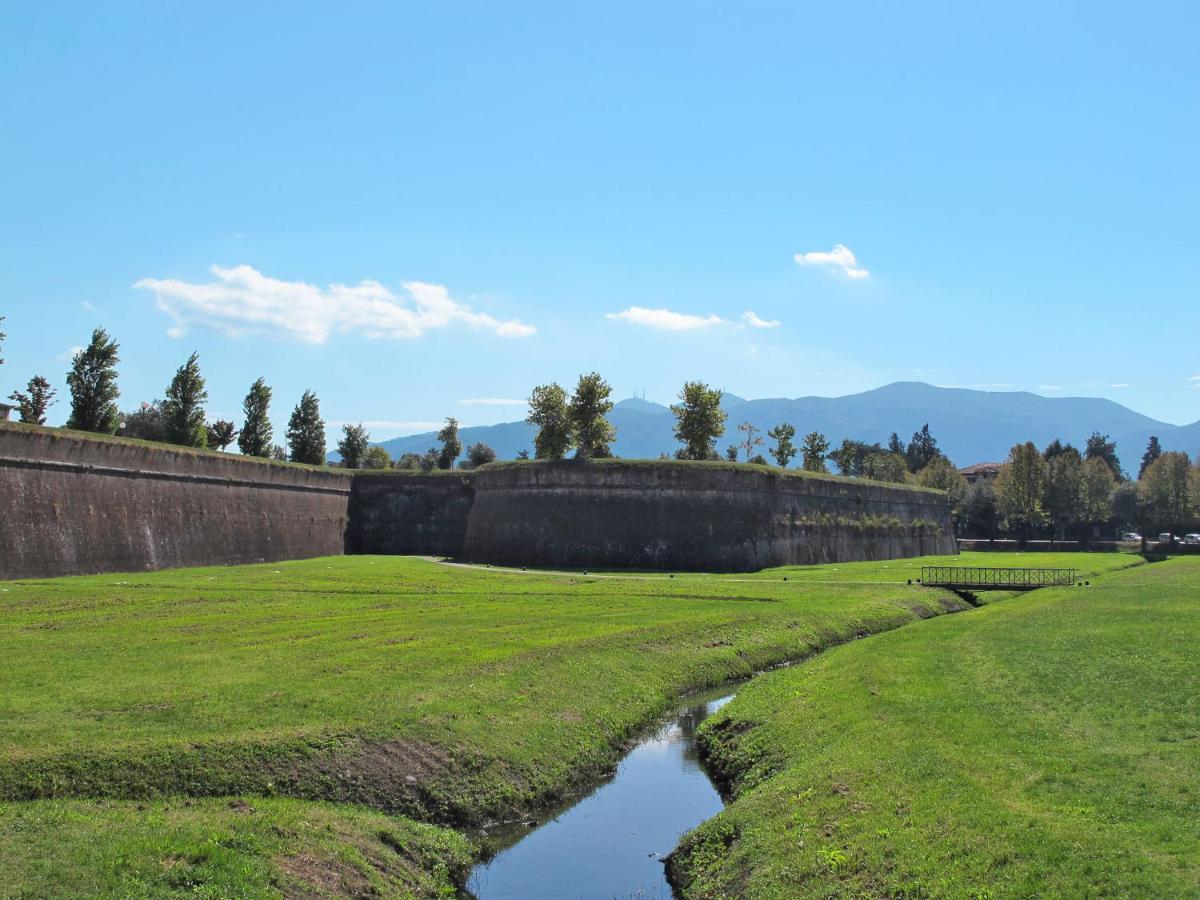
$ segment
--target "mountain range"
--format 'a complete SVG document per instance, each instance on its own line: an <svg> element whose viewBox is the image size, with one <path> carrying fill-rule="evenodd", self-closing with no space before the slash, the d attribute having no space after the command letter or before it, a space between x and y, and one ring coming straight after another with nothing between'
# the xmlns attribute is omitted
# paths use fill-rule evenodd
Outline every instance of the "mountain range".
<svg viewBox="0 0 1200 900"><path fill-rule="evenodd" d="M797 429L797 443L806 432L818 430L836 447L845 438L885 444L893 431L906 443L927 422L941 450L960 467L983 461L1002 461L1014 443L1032 440L1041 448L1057 437L1081 448L1094 431L1111 436L1126 470L1136 471L1150 435L1157 436L1164 450L1181 450L1193 455L1200 451L1200 421L1182 426L1157 421L1110 400L1095 398L1048 398L1026 392L998 392L938 387L918 382L898 382L865 392L834 398L812 397L747 400L727 393L721 402L728 415L726 435L717 441L719 451L741 439L736 424L748 421L764 432L782 422L790 422ZM679 445L673 436L674 417L667 406L636 398L618 401L609 417L617 432L613 452L624 458L654 458L665 452L672 454ZM461 428L460 435L464 447L479 441L489 444L501 459L515 458L521 449L532 451L535 428L521 421ZM437 444L435 433L429 432L381 442L394 459L407 452L421 453Z"/></svg>

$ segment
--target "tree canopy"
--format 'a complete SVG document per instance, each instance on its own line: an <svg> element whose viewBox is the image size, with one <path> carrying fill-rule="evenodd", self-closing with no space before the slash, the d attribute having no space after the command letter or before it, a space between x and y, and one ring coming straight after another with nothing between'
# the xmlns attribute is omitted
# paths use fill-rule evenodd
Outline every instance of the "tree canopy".
<svg viewBox="0 0 1200 900"><path fill-rule="evenodd" d="M1043 524L1047 520L1043 502L1046 479L1046 461L1031 441L1013 447L995 482L995 493L998 510L1026 537L1031 530Z"/></svg>
<svg viewBox="0 0 1200 900"><path fill-rule="evenodd" d="M269 418L269 405L272 398L272 389L266 385L265 379L260 377L252 385L243 402L244 422L238 440L238 446L242 453L249 456L266 457L271 455L273 436L273 427Z"/></svg>
<svg viewBox="0 0 1200 900"><path fill-rule="evenodd" d="M1100 458L1104 460L1112 471L1115 478L1120 481L1125 479L1125 475L1116 452L1116 444L1106 435L1102 435L1098 432L1095 432L1088 438L1084 455L1085 459Z"/></svg>
<svg viewBox="0 0 1200 900"><path fill-rule="evenodd" d="M717 455L715 448L716 440L724 434L727 414L721 407L722 391L711 388L701 381L690 381L685 383L679 394L679 404L672 404L670 408L675 417L674 437L684 445L680 458L694 460L714 459Z"/></svg>
<svg viewBox="0 0 1200 900"><path fill-rule="evenodd" d="M67 381L71 397L71 412L67 422L68 428L97 433L114 434L119 426L119 412L115 402L119 396L116 367L119 360L119 345L111 339L103 328L96 328L87 347L74 354Z"/></svg>
<svg viewBox="0 0 1200 900"><path fill-rule="evenodd" d="M337 452L341 456L342 466L346 468L355 469L364 468L365 458L370 446L370 437L364 426L360 423L356 425L344 425L342 429L343 435L336 448Z"/></svg>
<svg viewBox="0 0 1200 900"><path fill-rule="evenodd" d="M794 444L796 429L789 423L785 422L768 431L766 435L775 442L775 446L768 451L780 467L786 468L796 455L798 451Z"/></svg>
<svg viewBox="0 0 1200 900"><path fill-rule="evenodd" d="M457 420L452 417L447 417L444 425L437 435L437 440L441 443L441 447L437 454L437 468L445 470L452 469L462 450L462 443L459 437L459 426Z"/></svg>
<svg viewBox="0 0 1200 900"><path fill-rule="evenodd" d="M573 444L573 434L567 407L567 398L565 390L555 383L534 387L529 400L529 409L526 422L538 426L539 430L535 438L535 458L557 460L563 458Z"/></svg>
<svg viewBox="0 0 1200 900"><path fill-rule="evenodd" d="M801 450L802 456L802 467L804 471L820 473L827 473L827 468L825 460L829 452L830 444L824 435L816 431L811 431L804 437Z"/></svg>
<svg viewBox="0 0 1200 900"><path fill-rule="evenodd" d="M583 460L611 456L610 446L615 437L615 430L606 417L614 405L610 398L612 387L594 372L581 376L567 409L569 422L575 438L576 457Z"/></svg>
<svg viewBox="0 0 1200 900"><path fill-rule="evenodd" d="M320 466L326 462L326 447L325 424L320 414L318 397L312 390L306 390L289 418L287 433L290 461Z"/></svg>
<svg viewBox="0 0 1200 900"><path fill-rule="evenodd" d="M17 404L20 415L20 421L29 424L44 425L46 421L46 414L49 406L53 405L56 392L45 378L36 374L28 383L26 389L28 393L14 391L9 397Z"/></svg>
<svg viewBox="0 0 1200 900"><path fill-rule="evenodd" d="M1148 443L1147 448L1142 458L1138 474L1138 479L1141 480L1149 466L1155 462L1162 454L1162 450L1157 436L1150 436Z"/></svg>
<svg viewBox="0 0 1200 900"><path fill-rule="evenodd" d="M207 431L204 405L207 399L206 385L199 368L197 353L193 352L183 366L178 369L167 389L162 406L162 411L167 441L179 445L197 447L207 447Z"/></svg>

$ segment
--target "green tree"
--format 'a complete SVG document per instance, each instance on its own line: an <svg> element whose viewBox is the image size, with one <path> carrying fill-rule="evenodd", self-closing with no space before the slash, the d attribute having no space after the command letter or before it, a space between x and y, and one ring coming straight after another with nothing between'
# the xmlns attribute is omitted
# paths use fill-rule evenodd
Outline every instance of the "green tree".
<svg viewBox="0 0 1200 900"><path fill-rule="evenodd" d="M922 486L945 491L953 514L958 515L966 495L968 485L965 479L945 456L940 455L916 474L916 483Z"/></svg>
<svg viewBox="0 0 1200 900"><path fill-rule="evenodd" d="M828 471L825 461L829 451L830 445L824 435L816 431L812 431L805 436L802 443L802 467L804 471L820 473L824 473Z"/></svg>
<svg viewBox="0 0 1200 900"><path fill-rule="evenodd" d="M456 460L462 451L462 444L459 435L459 428L457 420L452 417L447 417L444 425L437 435L437 439L441 444L441 448L438 453L437 464L438 469L448 470L453 468Z"/></svg>
<svg viewBox="0 0 1200 900"><path fill-rule="evenodd" d="M1084 455L1085 459L1102 458L1109 466L1118 481L1125 480L1125 475L1116 452L1116 443L1110 440L1108 435L1102 435L1098 432L1093 432L1087 442Z"/></svg>
<svg viewBox="0 0 1200 900"><path fill-rule="evenodd" d="M288 460L288 452L282 445L276 444L272 444L269 449L268 454L270 459L281 462Z"/></svg>
<svg viewBox="0 0 1200 900"><path fill-rule="evenodd" d="M916 473L928 466L940 453L937 447L937 442L931 433L927 422L920 430L914 433L904 453L907 469L911 473Z"/></svg>
<svg viewBox="0 0 1200 900"><path fill-rule="evenodd" d="M576 441L576 458L584 460L611 456L610 446L615 438L615 430L606 417L613 407L610 397L612 387L594 372L580 377L574 394L568 406L568 418Z"/></svg>
<svg viewBox="0 0 1200 900"><path fill-rule="evenodd" d="M38 425L45 425L47 409L53 404L56 392L45 378L36 374L28 383L26 389L28 393L14 391L9 397L18 405L21 422Z"/></svg>
<svg viewBox="0 0 1200 900"><path fill-rule="evenodd" d="M523 448L517 452L516 459L519 460L526 460L530 459L530 454L528 449Z"/></svg>
<svg viewBox="0 0 1200 900"><path fill-rule="evenodd" d="M1013 446L1006 463L1001 467L994 486L998 510L1023 539L1028 537L1032 531L1046 523L1046 514L1043 505L1046 477L1046 463L1032 442Z"/></svg>
<svg viewBox="0 0 1200 900"><path fill-rule="evenodd" d="M1082 520L1083 506L1083 459L1076 449L1068 447L1045 462L1045 473L1043 508L1050 521L1056 526L1060 537L1064 537L1068 529Z"/></svg>
<svg viewBox="0 0 1200 900"><path fill-rule="evenodd" d="M873 455L886 452L878 443L870 444L845 438L840 447L828 454L837 466L840 473L845 476L858 477L864 475L864 469L867 458Z"/></svg>
<svg viewBox="0 0 1200 900"><path fill-rule="evenodd" d="M1165 529L1174 534L1179 534L1194 521L1196 512L1192 492L1192 480L1191 465L1186 452L1166 452L1149 465L1138 484L1139 495L1148 516L1155 529Z"/></svg>
<svg viewBox="0 0 1200 900"><path fill-rule="evenodd" d="M892 432L888 441L887 448L888 452L903 456L906 454L906 449L897 432Z"/></svg>
<svg viewBox="0 0 1200 900"><path fill-rule="evenodd" d="M1080 518L1083 523L1093 526L1101 525L1112 518L1114 510L1113 497L1116 481L1110 468L1102 459L1094 458L1083 462L1082 479L1082 497Z"/></svg>
<svg viewBox="0 0 1200 900"><path fill-rule="evenodd" d="M367 451L363 459L363 463L362 468L369 470L378 470L391 468L392 462L390 455L384 446L377 445L372 445Z"/></svg>
<svg viewBox="0 0 1200 900"><path fill-rule="evenodd" d="M559 460L571 449L574 439L568 411L566 391L559 385L552 383L535 387L531 393L526 423L538 426L539 430L535 438L535 458L540 459Z"/></svg>
<svg viewBox="0 0 1200 900"><path fill-rule="evenodd" d="M166 442L166 427L160 401L141 402L140 407L136 410L122 414L120 428L122 436L148 441L161 442Z"/></svg>
<svg viewBox="0 0 1200 900"><path fill-rule="evenodd" d="M737 462L739 451L738 446L732 444L727 446L725 453L726 460L730 462Z"/></svg>
<svg viewBox="0 0 1200 900"><path fill-rule="evenodd" d="M312 390L306 390L290 416L287 431L290 461L320 466L326 462L326 447L325 424L321 417L317 395Z"/></svg>
<svg viewBox="0 0 1200 900"><path fill-rule="evenodd" d="M434 471L438 468L439 459L441 454L436 448L430 448L419 458L419 467L422 472L427 473Z"/></svg>
<svg viewBox="0 0 1200 900"><path fill-rule="evenodd" d="M422 455L414 452L406 452L399 457L395 462L394 467L399 470L417 470L421 469Z"/></svg>
<svg viewBox="0 0 1200 900"><path fill-rule="evenodd" d="M487 444L483 442L477 442L467 448L464 468L474 469L495 461L496 457L495 451Z"/></svg>
<svg viewBox="0 0 1200 900"><path fill-rule="evenodd" d="M862 475L870 480L895 483L904 483L908 474L906 459L902 455L882 451L868 455L863 464Z"/></svg>
<svg viewBox="0 0 1200 900"><path fill-rule="evenodd" d="M1148 517L1140 498L1138 487L1139 483L1127 482L1116 483L1111 495L1112 499L1112 516L1118 526L1123 529L1134 528L1143 530L1143 535L1153 523L1146 522ZM1107 471L1112 479L1111 470Z"/></svg>
<svg viewBox="0 0 1200 900"><path fill-rule="evenodd" d="M199 369L197 353L193 352L184 365L179 368L168 387L162 409L168 442L184 446L203 447L207 446L207 437L204 405L207 399L205 381Z"/></svg>
<svg viewBox="0 0 1200 900"><path fill-rule="evenodd" d="M119 361L119 347L101 327L93 331L89 346L74 354L67 381L71 396L71 411L66 428L99 433L114 434L119 424L119 412L115 403L118 396L116 365Z"/></svg>
<svg viewBox="0 0 1200 900"><path fill-rule="evenodd" d="M252 385L243 402L244 422L238 441L239 450L246 456L267 457L271 455L273 436L273 428L268 415L273 390L265 384L265 380L260 377Z"/></svg>
<svg viewBox="0 0 1200 900"><path fill-rule="evenodd" d="M1070 452L1079 453L1070 443L1064 444L1061 440L1056 438L1043 450L1043 459L1048 462L1065 453Z"/></svg>
<svg viewBox="0 0 1200 900"><path fill-rule="evenodd" d="M217 420L207 426L207 447L223 451L236 440L239 432L234 422L227 420Z"/></svg>
<svg viewBox="0 0 1200 900"><path fill-rule="evenodd" d="M676 420L674 436L684 447L680 458L694 460L714 459L717 455L715 448L716 440L724 434L727 414L721 407L722 392L699 381L689 381L684 384L679 396L679 403L670 406Z"/></svg>
<svg viewBox="0 0 1200 900"><path fill-rule="evenodd" d="M796 455L798 451L794 444L796 429L789 423L785 422L768 431L767 436L776 442L776 446L768 451L780 467L786 468Z"/></svg>
<svg viewBox="0 0 1200 900"><path fill-rule="evenodd" d="M1148 443L1147 448L1142 458L1138 474L1138 479L1140 481L1148 467L1162 455L1162 450L1157 436L1150 436Z"/></svg>
<svg viewBox="0 0 1200 900"><path fill-rule="evenodd" d="M338 443L336 449L341 458L343 468L356 469L363 468L366 455L370 446L370 436L361 423L357 425L342 425L343 437Z"/></svg>
<svg viewBox="0 0 1200 900"><path fill-rule="evenodd" d="M962 502L958 519L960 534L971 537L984 537L994 541L1000 521L1000 516L993 486L987 480L981 480L968 486Z"/></svg>
<svg viewBox="0 0 1200 900"><path fill-rule="evenodd" d="M743 433L745 436L738 446L745 454L745 459L747 463L751 462L751 456L756 455L755 450L756 447L763 445L764 441L760 434L761 430L748 421L745 421L737 426L738 431Z"/></svg>

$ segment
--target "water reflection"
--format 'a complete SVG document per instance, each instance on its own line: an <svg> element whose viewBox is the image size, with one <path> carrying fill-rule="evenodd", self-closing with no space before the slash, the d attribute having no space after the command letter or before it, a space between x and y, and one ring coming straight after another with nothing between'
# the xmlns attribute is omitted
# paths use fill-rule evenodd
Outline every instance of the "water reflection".
<svg viewBox="0 0 1200 900"><path fill-rule="evenodd" d="M719 812L723 801L701 767L695 737L699 723L731 698L727 689L693 697L674 719L638 745L622 760L612 779L535 830L524 829L519 840L473 871L468 887L479 900L558 898L670 898L672 893L666 881L662 858L673 850L682 834Z"/></svg>

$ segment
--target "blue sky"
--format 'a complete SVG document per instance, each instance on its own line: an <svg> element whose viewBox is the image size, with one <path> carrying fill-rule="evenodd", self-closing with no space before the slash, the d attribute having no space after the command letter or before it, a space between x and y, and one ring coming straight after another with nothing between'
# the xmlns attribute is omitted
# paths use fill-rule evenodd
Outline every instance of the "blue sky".
<svg viewBox="0 0 1200 900"><path fill-rule="evenodd" d="M102 324L122 343L122 407L159 397L175 368L195 349L208 378L213 415L235 416L250 381L262 374L275 389L278 425L306 387L317 390L329 422L368 421L376 439L419 430L449 414L474 425L520 417L519 402L535 384L598 369L622 395L670 401L684 379L699 378L746 397L848 394L896 380L1107 397L1177 424L1200 419L1200 64L1197 4L1007 3L342 4L152 3L7 5L0 18L0 310L7 333L0 387L4 395L40 372L62 388L69 352Z"/></svg>

